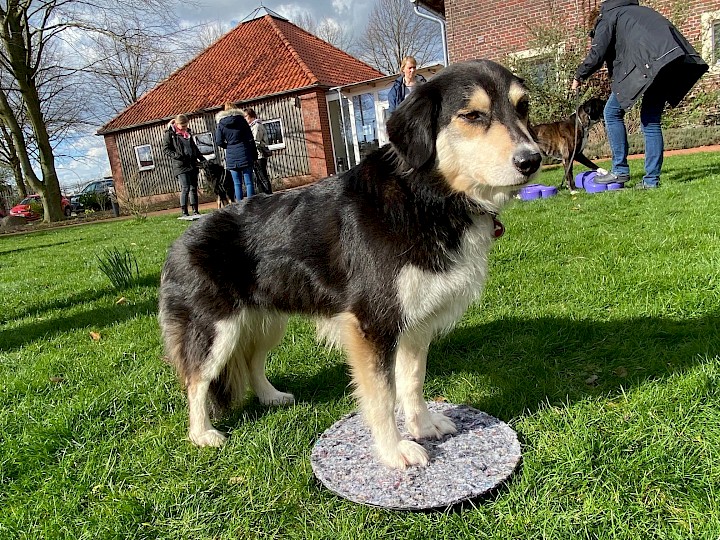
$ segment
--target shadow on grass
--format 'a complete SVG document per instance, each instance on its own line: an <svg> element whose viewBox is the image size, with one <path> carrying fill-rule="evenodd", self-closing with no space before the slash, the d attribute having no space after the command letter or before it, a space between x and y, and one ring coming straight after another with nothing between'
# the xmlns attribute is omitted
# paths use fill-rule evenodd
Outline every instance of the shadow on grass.
<svg viewBox="0 0 720 540"><path fill-rule="evenodd" d="M591 320L579 321L562 318L543 318L531 320L505 319L478 326L458 329L431 347L428 365L428 379L437 379L441 385L447 376L470 375L492 390L491 395L474 397L469 404L500 418L508 420L547 403L556 404L575 401L588 396L616 394L622 390L687 370L707 356L720 355L720 315L714 314L700 318L680 320L653 317L637 318L603 323Z"/></svg>
<svg viewBox="0 0 720 540"><path fill-rule="evenodd" d="M696 165L690 168L687 167L674 169L675 168L670 168L663 176L667 175L673 181L679 183L687 183L701 179L710 176L720 175L720 163L712 163L705 166Z"/></svg>
<svg viewBox="0 0 720 540"><path fill-rule="evenodd" d="M614 396L652 380L661 380L690 369L705 357L720 355L720 315L713 314L700 318L681 320L653 317L643 317L610 322L579 321L566 318L506 319L457 329L430 347L425 397L434 399L433 389L442 388L451 395L455 380L460 380L461 392L469 395L465 403L506 421L527 413L532 413L549 404L560 405L595 396ZM349 393L349 371L343 362L316 371L310 376L274 376L271 381L279 390L293 393L299 403L315 404L337 402ZM231 411L221 419L221 429L230 429L245 421L255 421L274 410L251 400L245 407ZM298 347L298 357L304 354Z"/></svg>
<svg viewBox="0 0 720 540"><path fill-rule="evenodd" d="M71 296L56 299L49 302L42 302L26 306L24 310L16 313L3 313L0 317L0 324L4 324L14 319L20 319L30 316L36 316L49 311L69 309L81 304L93 302L110 295L115 296L120 296L127 293L127 291L119 291L109 285L103 288L92 290L85 290ZM160 279L160 273L147 274L140 277L133 287L159 287ZM35 334L28 334L32 338Z"/></svg>
<svg viewBox="0 0 720 540"><path fill-rule="evenodd" d="M78 239L76 240L71 240L50 242L43 244L39 244L31 246L16 248L5 250L0 249L0 255L3 255L15 253L22 253L26 255L34 250L42 249L50 247L53 248L59 246L76 243L81 243L85 241L82 239Z"/></svg>
<svg viewBox="0 0 720 540"><path fill-rule="evenodd" d="M48 340L60 334L66 333L85 328L96 328L104 327L132 319L138 316L157 313L158 306L156 300L147 300L129 304L115 305L111 307L100 307L62 317L52 317L35 321L10 329L0 332L0 349L7 352L16 349L40 339Z"/></svg>

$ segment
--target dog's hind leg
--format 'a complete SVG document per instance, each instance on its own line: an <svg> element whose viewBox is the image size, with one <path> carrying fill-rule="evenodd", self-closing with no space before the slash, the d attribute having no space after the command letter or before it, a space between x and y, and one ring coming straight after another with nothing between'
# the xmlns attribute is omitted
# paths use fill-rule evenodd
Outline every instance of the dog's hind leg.
<svg viewBox="0 0 720 540"><path fill-rule="evenodd" d="M234 401L246 393L248 375L244 361L238 358L241 353L237 346L242 337L243 327L241 316L217 321L214 326L215 333L209 352L199 351L204 346L199 342L193 345L196 355L207 354L205 358L187 377L187 385L189 416L189 438L197 446L220 446L226 441L226 436L212 426L209 415L208 402L210 384L216 379L219 386L229 390Z"/></svg>
<svg viewBox="0 0 720 540"><path fill-rule="evenodd" d="M252 339L252 348L247 357L251 386L261 403L267 405L279 405L294 404L295 400L292 394L278 391L268 380L265 371L266 358L270 350L279 344L284 334L288 318L284 315L259 315L262 319L255 329Z"/></svg>
<svg viewBox="0 0 720 540"><path fill-rule="evenodd" d="M427 356L430 340L429 336L419 335L412 336L405 334L400 338L395 367L395 376L398 400L404 410L407 430L415 438L435 438L439 439L446 435L457 431L455 424L443 414L429 411L423 395L423 387L426 370Z"/></svg>
<svg viewBox="0 0 720 540"><path fill-rule="evenodd" d="M389 340L373 339L354 316L350 315L345 320L342 338L351 368L356 396L365 421L369 427L374 440L378 458L389 467L403 469L409 465L425 466L428 462L428 455L424 448L415 442L403 439L397 427L394 411L396 394L395 389L394 364L396 352L394 345L389 345Z"/></svg>

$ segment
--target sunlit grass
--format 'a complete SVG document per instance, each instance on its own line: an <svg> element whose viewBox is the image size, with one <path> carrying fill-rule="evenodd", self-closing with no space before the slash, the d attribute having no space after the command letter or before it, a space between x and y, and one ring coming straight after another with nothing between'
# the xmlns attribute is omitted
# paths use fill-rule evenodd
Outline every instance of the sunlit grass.
<svg viewBox="0 0 720 540"><path fill-rule="evenodd" d="M720 153L667 157L661 190L570 195L566 190L551 199L512 203L502 215L507 234L495 244L486 292L454 331L431 347L425 395L473 405L513 425L523 444L523 464L498 495L457 512L400 513L363 507L341 500L314 482L308 458L316 436L354 407L342 355L316 345L309 320L292 318L287 336L270 358L269 377L281 389L293 392L299 400L296 407L269 409L254 402L220 420L220 427L232 434L225 448L197 450L187 442L185 398L171 368L165 364L156 320L159 273L169 244L189 225L170 215L0 238L0 539L68 538L297 539L717 538L720 533L720 466L720 292L717 285L720 262ZM98 267L96 254L111 246L132 251L138 262L139 281L118 292ZM561 171L555 168L538 178L542 183L559 185ZM633 162L633 184L641 178L641 162Z"/></svg>

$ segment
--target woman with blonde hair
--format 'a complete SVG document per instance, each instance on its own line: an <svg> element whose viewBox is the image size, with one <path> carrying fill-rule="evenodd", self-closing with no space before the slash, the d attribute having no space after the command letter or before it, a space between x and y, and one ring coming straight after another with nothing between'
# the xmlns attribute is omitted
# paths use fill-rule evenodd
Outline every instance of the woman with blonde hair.
<svg viewBox="0 0 720 540"><path fill-rule="evenodd" d="M243 199L242 183L244 182L248 199L255 194L252 179L252 172L257 152L256 146L251 129L244 115L244 111L232 103L226 103L223 110L216 115L217 126L216 133L216 142L219 147L226 149L226 169L230 171L235 189L235 200L239 201Z"/></svg>
<svg viewBox="0 0 720 540"><path fill-rule="evenodd" d="M163 151L171 160L173 174L179 179L181 186L180 204L182 214L179 219L193 219L200 216L198 204L198 164L206 161L196 144L188 125L189 121L187 115L179 114L169 122L165 131L163 141ZM194 213L190 216L188 212L188 199Z"/></svg>
<svg viewBox="0 0 720 540"><path fill-rule="evenodd" d="M417 62L413 56L407 56L402 59L400 70L401 76L396 79L389 93L388 97L389 105L388 110L391 114L415 87L419 84L427 82L423 76L416 73L417 69Z"/></svg>

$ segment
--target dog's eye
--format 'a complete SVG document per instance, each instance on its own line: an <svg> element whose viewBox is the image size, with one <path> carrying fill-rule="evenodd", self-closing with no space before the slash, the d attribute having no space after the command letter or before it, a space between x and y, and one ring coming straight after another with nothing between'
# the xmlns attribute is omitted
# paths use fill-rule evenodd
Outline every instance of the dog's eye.
<svg viewBox="0 0 720 540"><path fill-rule="evenodd" d="M479 111L470 111L459 114L460 117L470 122L481 122L485 123L488 122L489 118L487 114Z"/></svg>
<svg viewBox="0 0 720 540"><path fill-rule="evenodd" d="M525 100L521 100L516 106L516 109L518 113L518 115L524 118L528 116L529 112L530 104L529 106L529 101Z"/></svg>

